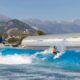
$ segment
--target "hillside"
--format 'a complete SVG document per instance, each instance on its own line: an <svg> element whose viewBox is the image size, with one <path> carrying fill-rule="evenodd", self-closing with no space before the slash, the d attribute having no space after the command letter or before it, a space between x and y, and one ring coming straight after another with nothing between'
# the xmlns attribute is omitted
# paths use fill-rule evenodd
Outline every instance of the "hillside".
<svg viewBox="0 0 80 80"><path fill-rule="evenodd" d="M0 26L0 32L4 33L5 31L5 34L8 30L16 28L24 31L24 30L28 30L33 32L37 31L31 27L27 24L20 21L21 20L14 19L12 20L11 20L7 22L4 23L4 25Z"/></svg>

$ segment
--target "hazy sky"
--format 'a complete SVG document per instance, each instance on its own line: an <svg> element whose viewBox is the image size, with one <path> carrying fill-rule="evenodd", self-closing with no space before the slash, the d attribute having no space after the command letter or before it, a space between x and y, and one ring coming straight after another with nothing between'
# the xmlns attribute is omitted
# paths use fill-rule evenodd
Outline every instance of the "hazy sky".
<svg viewBox="0 0 80 80"><path fill-rule="evenodd" d="M50 20L63 20L78 19L76 18L80 19L80 0L0 0L0 14L2 14L13 18L17 18L21 19L24 18L22 19L37 18L43 20L49 19Z"/></svg>

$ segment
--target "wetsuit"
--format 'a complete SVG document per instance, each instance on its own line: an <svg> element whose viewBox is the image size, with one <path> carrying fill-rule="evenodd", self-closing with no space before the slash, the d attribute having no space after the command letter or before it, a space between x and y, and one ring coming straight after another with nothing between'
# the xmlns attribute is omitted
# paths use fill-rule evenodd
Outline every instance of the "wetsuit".
<svg viewBox="0 0 80 80"><path fill-rule="evenodd" d="M55 54L59 53L59 52L55 47L53 50L53 54Z"/></svg>
<svg viewBox="0 0 80 80"><path fill-rule="evenodd" d="M57 49L55 47L53 50L53 54L57 54Z"/></svg>

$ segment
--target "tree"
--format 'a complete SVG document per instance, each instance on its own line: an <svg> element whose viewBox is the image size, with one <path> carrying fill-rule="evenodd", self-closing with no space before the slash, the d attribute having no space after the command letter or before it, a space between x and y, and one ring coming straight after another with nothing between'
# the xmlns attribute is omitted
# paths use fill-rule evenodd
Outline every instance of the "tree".
<svg viewBox="0 0 80 80"><path fill-rule="evenodd" d="M44 35L46 34L42 31L39 30L37 31L38 35Z"/></svg>

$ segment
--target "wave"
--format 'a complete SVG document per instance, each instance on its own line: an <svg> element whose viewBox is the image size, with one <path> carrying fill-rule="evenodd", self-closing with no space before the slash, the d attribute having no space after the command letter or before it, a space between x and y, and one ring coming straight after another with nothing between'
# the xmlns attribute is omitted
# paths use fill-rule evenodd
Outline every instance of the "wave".
<svg viewBox="0 0 80 80"><path fill-rule="evenodd" d="M32 58L29 56L25 56L14 54L16 55L5 55L7 56L0 55L0 64L31 64L32 62Z"/></svg>
<svg viewBox="0 0 80 80"><path fill-rule="evenodd" d="M51 48L47 50L37 50L25 49L11 48L0 48L0 64L30 64L38 62L39 63L43 63L41 62L47 63L51 63L61 66L66 66L64 65L70 66L71 65L72 67L73 63L75 66L75 64L80 66L80 51L78 50L79 51L75 50L70 50L64 51L64 53L60 55L60 56L55 59L54 60L54 56L51 51ZM70 65L67 65L68 64Z"/></svg>

